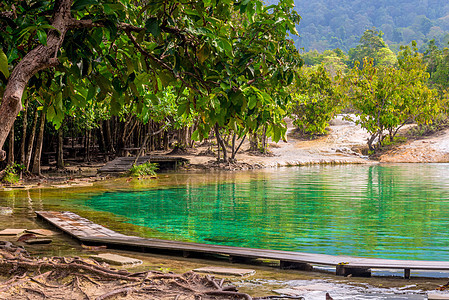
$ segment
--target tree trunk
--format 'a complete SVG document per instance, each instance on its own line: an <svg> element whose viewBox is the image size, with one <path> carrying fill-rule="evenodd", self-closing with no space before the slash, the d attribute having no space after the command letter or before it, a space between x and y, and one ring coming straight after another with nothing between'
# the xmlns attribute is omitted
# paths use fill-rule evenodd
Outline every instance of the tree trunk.
<svg viewBox="0 0 449 300"><path fill-rule="evenodd" d="M58 130L58 139L57 158L57 169L64 169L63 149L64 138L63 137L63 130L62 125Z"/></svg>
<svg viewBox="0 0 449 300"><path fill-rule="evenodd" d="M15 135L14 126L12 126L10 131L9 134L9 138L8 153L8 157L7 164L10 165L14 164L15 160L14 145Z"/></svg>
<svg viewBox="0 0 449 300"><path fill-rule="evenodd" d="M256 132L252 132L254 133L250 133L250 151L258 151L258 137Z"/></svg>
<svg viewBox="0 0 449 300"><path fill-rule="evenodd" d="M22 130L22 135L20 147L20 164L23 166L27 165L26 164L26 145L27 131L28 121L27 123L28 103L28 96L25 100L22 124L23 129Z"/></svg>
<svg viewBox="0 0 449 300"><path fill-rule="evenodd" d="M266 148L268 148L267 143L267 136L266 138L267 127L265 124L263 128L262 141L262 153L266 154L268 149Z"/></svg>
<svg viewBox="0 0 449 300"><path fill-rule="evenodd" d="M111 127L111 120L108 120L104 122L105 141L105 151L108 153L113 153L114 151L112 134Z"/></svg>
<svg viewBox="0 0 449 300"><path fill-rule="evenodd" d="M28 171L29 171L32 154L33 146L35 138L37 124L39 113L37 109L36 108L34 115L33 123L32 128L29 139L28 140L28 146L26 154L25 170Z"/></svg>
<svg viewBox="0 0 449 300"><path fill-rule="evenodd" d="M39 130L38 137L36 142L34 154L33 161L32 173L41 176L41 158L43 142L44 135L44 131L46 116L44 111L41 112L41 117L39 125Z"/></svg>
<svg viewBox="0 0 449 300"><path fill-rule="evenodd" d="M166 151L170 150L169 149L169 135L167 131L165 131L163 137L163 149Z"/></svg>
<svg viewBox="0 0 449 300"><path fill-rule="evenodd" d="M227 162L227 151L226 146L223 140L220 135L219 131L219 127L217 122L215 125L215 133L217 141L217 143L222 150L223 154L223 161L226 162Z"/></svg>
<svg viewBox="0 0 449 300"><path fill-rule="evenodd" d="M86 161L90 161L91 156L90 152L91 136L91 130L86 130L85 139L85 153L84 160Z"/></svg>

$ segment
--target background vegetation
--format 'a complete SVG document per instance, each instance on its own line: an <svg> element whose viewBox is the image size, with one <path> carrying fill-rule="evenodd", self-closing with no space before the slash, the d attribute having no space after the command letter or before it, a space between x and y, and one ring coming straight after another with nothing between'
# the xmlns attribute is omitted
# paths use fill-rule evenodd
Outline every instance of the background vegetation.
<svg viewBox="0 0 449 300"><path fill-rule="evenodd" d="M42 162L63 170L67 159L85 161L97 160L106 161L116 156L139 155L155 150L182 152L194 146L195 141L215 141L218 162L234 162L243 142L248 138L252 151L266 152L269 137L275 142L286 138L286 117L291 117L300 132L310 136L326 134L329 120L342 111L352 113L353 120L372 134L367 146L374 151L393 141L399 129L407 123L416 122L424 126L446 123L449 82L449 49L442 44L448 36L445 19L448 4L439 1L416 3L365 2L349 1L324 3L313 1L296 7L302 14L302 22L295 11L293 0L276 1L276 5L265 6L261 0L188 2L156 0L143 2L124 0L90 0L28 1L8 0L0 5L0 154L9 153L1 168L8 166L8 173L30 172L39 175ZM308 9L316 3L312 20L323 23L320 28L344 29L345 34L334 39L319 31L309 32L311 19ZM300 44L319 36L325 47L308 47L315 49L338 48L321 51L311 50L300 54ZM395 27L393 32L404 32L406 23L416 30L409 35L418 41L411 43L400 34L396 39L385 29L388 24ZM365 13L377 20L363 25ZM301 39L292 40L297 34L296 27L301 31ZM350 8L359 14L345 14ZM61 15L61 8L70 12ZM433 35L436 40L426 40Z"/></svg>
<svg viewBox="0 0 449 300"><path fill-rule="evenodd" d="M298 49L303 48L307 51L312 50L322 51L332 49L339 48L347 52L358 44L359 39L365 30L374 27L383 32L385 41L396 53L401 45L410 44L414 39L420 47L434 38L438 45L447 45L449 38L449 2L442 0L431 0L427 1L415 0L321 0L315 0L305 1L295 0L295 9L302 17L301 21L297 28L301 36L293 38ZM276 3L276 0L269 0L268 3Z"/></svg>

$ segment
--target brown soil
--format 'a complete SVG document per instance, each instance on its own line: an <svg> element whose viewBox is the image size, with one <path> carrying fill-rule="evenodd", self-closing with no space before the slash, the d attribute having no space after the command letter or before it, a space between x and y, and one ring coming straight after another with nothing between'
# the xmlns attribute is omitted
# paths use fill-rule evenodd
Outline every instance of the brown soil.
<svg viewBox="0 0 449 300"><path fill-rule="evenodd" d="M379 160L380 162L397 163L438 163L449 162L449 129L447 128L442 130L421 138L409 139L409 141L396 147L380 156Z"/></svg>

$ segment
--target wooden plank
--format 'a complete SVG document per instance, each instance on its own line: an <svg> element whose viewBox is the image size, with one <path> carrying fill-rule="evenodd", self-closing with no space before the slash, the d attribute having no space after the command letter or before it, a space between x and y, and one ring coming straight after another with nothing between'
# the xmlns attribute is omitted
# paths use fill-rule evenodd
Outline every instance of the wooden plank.
<svg viewBox="0 0 449 300"><path fill-rule="evenodd" d="M419 270L449 270L449 262L443 261L431 261L401 260L370 258L366 258L347 256L340 256L264 249L248 248L228 246L175 241L145 238L124 235L94 223L87 219L83 218L76 214L69 212L37 211L37 215L73 237L85 243L108 245L110 247L130 247L140 249L146 249L176 251L183 255L186 253L214 254L225 255L233 257L252 259L262 259L279 260L283 266L299 266L303 267L309 264L332 266L336 266L337 273L341 275L348 273L356 274L358 273L367 275L372 268L379 269L403 269L405 277L410 277L410 269Z"/></svg>
<svg viewBox="0 0 449 300"><path fill-rule="evenodd" d="M36 214L50 223L62 231L66 233L75 238L79 239L82 237L128 237L124 235L100 225L94 223L87 219L83 218L78 215L71 212L57 212L41 211L37 211Z"/></svg>

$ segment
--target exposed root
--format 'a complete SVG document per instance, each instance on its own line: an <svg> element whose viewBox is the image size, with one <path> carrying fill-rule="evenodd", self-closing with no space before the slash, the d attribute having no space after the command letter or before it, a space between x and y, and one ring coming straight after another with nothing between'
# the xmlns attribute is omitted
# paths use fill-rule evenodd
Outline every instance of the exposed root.
<svg viewBox="0 0 449 300"><path fill-rule="evenodd" d="M127 295L133 291L134 289L130 287L126 288L122 288L111 291L96 298L95 300L104 300L118 295L123 294Z"/></svg>
<svg viewBox="0 0 449 300"><path fill-rule="evenodd" d="M206 300L219 299L238 299L253 300L248 294L238 292L236 286L224 286L224 280L218 280L211 276L201 276L193 272L188 272L182 275L172 274L166 274L156 271L152 271L133 273L123 270L112 269L105 264L100 264L87 259L66 257L34 258L29 256L27 252L22 248L17 247L10 243L0 241L0 273L6 280L0 283L0 299L85 299L89 300L128 299L136 300L151 299L171 300L198 299ZM272 298L259 298L262 299L275 299L274 295Z"/></svg>

